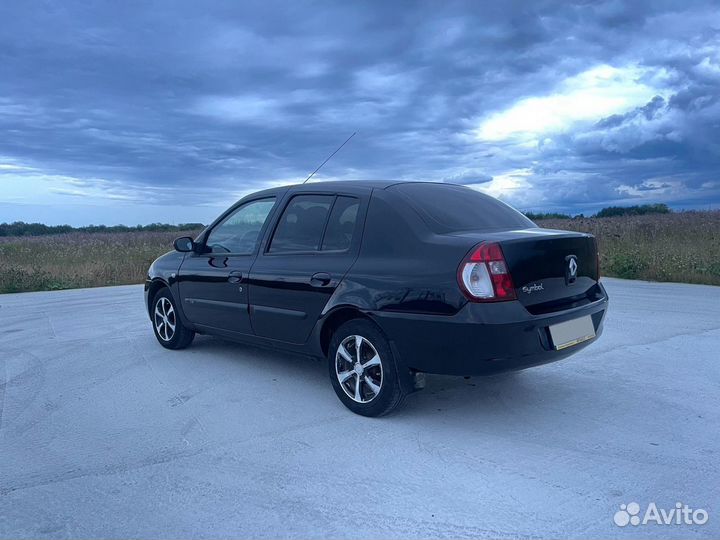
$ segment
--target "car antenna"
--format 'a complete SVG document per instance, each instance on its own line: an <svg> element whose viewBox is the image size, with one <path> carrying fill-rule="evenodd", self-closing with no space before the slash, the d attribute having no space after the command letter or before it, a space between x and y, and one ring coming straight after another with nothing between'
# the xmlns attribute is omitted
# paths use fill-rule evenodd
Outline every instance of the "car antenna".
<svg viewBox="0 0 720 540"><path fill-rule="evenodd" d="M350 141L350 139L357 133L354 132L324 161L307 177L303 183L304 184L330 160L346 143Z"/></svg>

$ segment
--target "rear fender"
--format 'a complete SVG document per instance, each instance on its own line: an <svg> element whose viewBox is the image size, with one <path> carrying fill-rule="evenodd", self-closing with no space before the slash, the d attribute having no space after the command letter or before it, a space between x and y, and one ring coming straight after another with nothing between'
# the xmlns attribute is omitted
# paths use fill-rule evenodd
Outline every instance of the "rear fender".
<svg viewBox="0 0 720 540"><path fill-rule="evenodd" d="M341 311L350 310L357 312L358 316L371 320L381 331L389 341L393 355L396 361L397 373L400 383L406 393L410 393L416 390L414 383L414 374L400 354L396 345L379 318L373 315L376 306L372 299L371 291L366 287L350 280L344 280L336 290L326 305L311 335L312 346L317 356L326 357L322 344L323 339L322 334L324 326L333 315Z"/></svg>

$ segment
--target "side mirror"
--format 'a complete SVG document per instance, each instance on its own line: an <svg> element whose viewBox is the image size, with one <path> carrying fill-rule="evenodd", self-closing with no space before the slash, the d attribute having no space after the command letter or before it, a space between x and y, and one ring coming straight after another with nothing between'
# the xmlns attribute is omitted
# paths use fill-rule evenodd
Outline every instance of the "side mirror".
<svg viewBox="0 0 720 540"><path fill-rule="evenodd" d="M181 237L174 240L173 246L176 251L185 253L193 251L195 246L193 239L190 237Z"/></svg>

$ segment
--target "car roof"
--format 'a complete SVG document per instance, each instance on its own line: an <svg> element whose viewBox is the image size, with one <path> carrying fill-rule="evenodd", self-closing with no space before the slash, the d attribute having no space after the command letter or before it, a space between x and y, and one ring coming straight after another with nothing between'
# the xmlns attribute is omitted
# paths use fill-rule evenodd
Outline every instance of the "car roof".
<svg viewBox="0 0 720 540"><path fill-rule="evenodd" d="M317 189L330 190L346 188L350 186L355 187L373 189L383 189L402 182L395 180L344 180L342 181L319 181L302 184L298 184L287 186L287 188L296 190L303 189Z"/></svg>
<svg viewBox="0 0 720 540"><path fill-rule="evenodd" d="M393 180L344 180L340 181L320 181L303 184L296 184L276 187L252 193L251 197L275 195L280 192L284 192L291 190L296 193L300 193L308 191L341 191L350 188L355 189L359 188L364 189L386 189L394 185L416 183L429 184L452 185L447 183L436 182L403 181Z"/></svg>

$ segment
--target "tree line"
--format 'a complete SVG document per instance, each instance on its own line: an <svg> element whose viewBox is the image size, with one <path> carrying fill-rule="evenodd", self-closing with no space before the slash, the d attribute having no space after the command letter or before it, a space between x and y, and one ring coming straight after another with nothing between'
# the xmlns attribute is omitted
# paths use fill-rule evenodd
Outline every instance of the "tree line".
<svg viewBox="0 0 720 540"><path fill-rule="evenodd" d="M160 223L133 226L117 225L112 226L100 225L93 225L78 227L73 227L69 225L63 225L51 226L39 223L29 223L19 221L11 223L0 223L0 237L19 236L36 236L71 233L75 232L96 233L135 232L170 232L200 230L206 226L201 223L183 223L175 225ZM666 204L647 204L625 207L606 207L590 217L595 217L599 218L632 215L659 214L665 214L673 212ZM562 213L523 212L530 220L585 218L583 214L573 216Z"/></svg>
<svg viewBox="0 0 720 540"><path fill-rule="evenodd" d="M633 216L651 214L667 214L673 211L665 204L648 204L623 207L614 206L603 208L595 214L587 217L595 217L600 218L632 215ZM562 219L585 218L584 214L580 214L573 216L561 213L557 213L523 212L530 220L555 219Z"/></svg>
<svg viewBox="0 0 720 540"><path fill-rule="evenodd" d="M73 232L96 233L139 232L169 232L199 230L206 226L201 223L183 223L176 225L157 223L146 225L127 226L123 225L105 226L107 225L93 225L78 227L73 227L69 225L63 225L51 226L39 223L27 223L20 221L10 223L0 223L0 237L17 236L36 236L71 233Z"/></svg>

